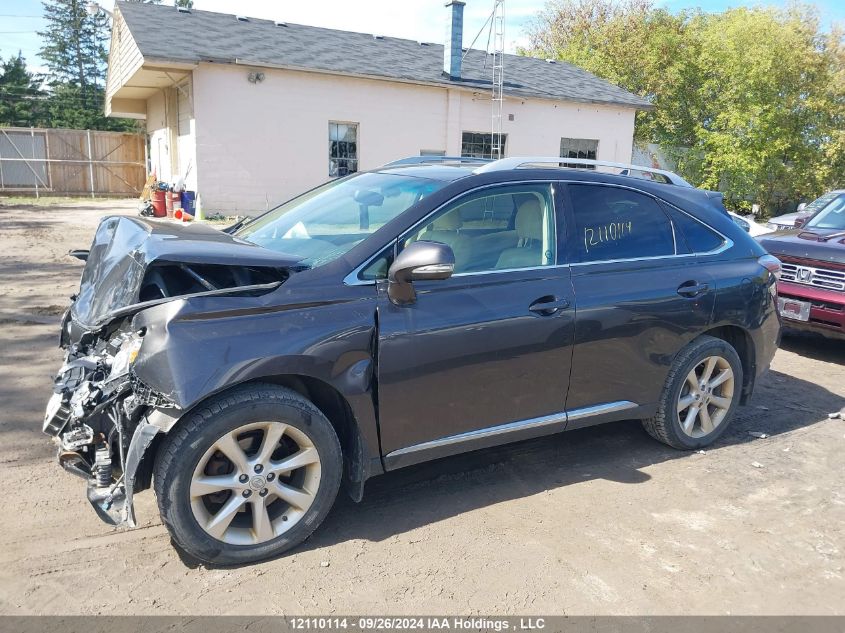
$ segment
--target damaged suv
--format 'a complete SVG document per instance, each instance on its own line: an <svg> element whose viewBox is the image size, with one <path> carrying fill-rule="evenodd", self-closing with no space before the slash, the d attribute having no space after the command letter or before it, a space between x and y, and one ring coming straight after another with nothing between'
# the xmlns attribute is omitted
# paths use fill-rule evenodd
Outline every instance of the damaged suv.
<svg viewBox="0 0 845 633"><path fill-rule="evenodd" d="M86 261L80 288L62 322L61 345L68 353L46 411L43 430L56 438L61 466L87 480L89 500L104 521L135 526L133 496L154 485L161 516L177 546L201 561L238 565L278 554L305 540L328 514L341 485L358 501L368 477L426 460L604 422L639 418L652 436L678 449L699 449L720 437L775 353L780 326L774 300L779 263L725 215L706 191L623 175L571 168L574 162L602 168L613 164L558 158L504 159L488 163L428 158L358 174L325 184L251 221L224 230L130 217L104 217L89 251L74 252Z"/></svg>

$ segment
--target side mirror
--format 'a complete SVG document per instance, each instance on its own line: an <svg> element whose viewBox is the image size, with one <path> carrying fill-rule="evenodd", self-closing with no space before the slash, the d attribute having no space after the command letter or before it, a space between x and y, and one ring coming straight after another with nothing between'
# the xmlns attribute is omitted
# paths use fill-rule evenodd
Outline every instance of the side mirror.
<svg viewBox="0 0 845 633"><path fill-rule="evenodd" d="M412 282L422 280L441 280L448 279L454 272L455 256L450 246L439 242L419 241L407 246L397 257L388 270L388 294L393 304L402 305L412 303L416 300L416 294Z"/></svg>
<svg viewBox="0 0 845 633"><path fill-rule="evenodd" d="M797 208L797 212L802 212L806 208L807 204L808 203L800 203Z"/></svg>

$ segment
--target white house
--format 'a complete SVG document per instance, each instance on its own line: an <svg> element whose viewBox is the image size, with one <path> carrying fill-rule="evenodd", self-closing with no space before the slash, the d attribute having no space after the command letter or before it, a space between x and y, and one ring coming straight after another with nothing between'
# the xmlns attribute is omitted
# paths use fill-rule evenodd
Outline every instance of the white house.
<svg viewBox="0 0 845 633"><path fill-rule="evenodd" d="M150 164L160 178L168 181L187 174L187 188L198 191L206 211L256 213L340 174L374 168L401 157L425 154L491 156L491 59L484 50L461 50L464 2L453 0L446 5L447 36L445 45L348 32L135 2L117 2L114 13L105 106L107 115L145 119L149 138ZM507 54L504 60L503 155L575 156L627 162L631 159L635 112L652 107L648 102L573 65Z"/></svg>

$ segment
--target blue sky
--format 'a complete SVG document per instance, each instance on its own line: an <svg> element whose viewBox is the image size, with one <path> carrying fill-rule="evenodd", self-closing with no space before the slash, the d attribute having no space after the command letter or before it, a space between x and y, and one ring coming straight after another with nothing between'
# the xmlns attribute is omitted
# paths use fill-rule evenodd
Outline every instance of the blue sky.
<svg viewBox="0 0 845 633"><path fill-rule="evenodd" d="M383 35L438 42L443 38L444 0L206 0L193 0L196 9L242 14L258 18L278 19L294 23L309 24L354 31L373 32ZM0 0L0 56L5 58L21 50L34 70L43 70L43 61L38 58L40 39L36 32L44 27L41 0ZM545 4L544 0L507 0L507 24L506 39L510 50L526 42L525 30L532 18ZM657 4L675 10L699 7L706 11L721 11L729 7L765 5L785 6L789 0L769 0L765 2L750 0L660 0ZM465 19L465 45L469 44L478 32L491 10L493 0L466 0ZM829 25L834 22L845 22L845 0L815 0L824 24ZM114 0L99 0L103 6L111 8ZM483 47L486 43L486 36L478 39Z"/></svg>

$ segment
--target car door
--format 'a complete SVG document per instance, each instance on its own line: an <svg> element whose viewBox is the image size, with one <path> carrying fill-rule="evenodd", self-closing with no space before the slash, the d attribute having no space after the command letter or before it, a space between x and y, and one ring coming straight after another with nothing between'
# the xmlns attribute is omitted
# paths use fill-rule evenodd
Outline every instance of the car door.
<svg viewBox="0 0 845 633"><path fill-rule="evenodd" d="M630 410L631 417L650 415L665 381L671 362L680 349L704 330L711 321L714 306L715 286L713 276L689 254L682 237L656 199L638 190L610 185L570 183L566 187L571 230L568 248L572 262L572 282L578 305L571 381L567 406L570 416L568 428L601 422L609 416L619 418L619 410Z"/></svg>
<svg viewBox="0 0 845 633"><path fill-rule="evenodd" d="M438 241L449 245L455 253L455 272L449 280L414 282L417 297L413 305L394 305L387 295L385 283L380 284L378 303L378 406L382 448L387 468L562 429L565 425L565 405L571 362L575 307L568 265L558 265L554 189L551 183L496 185L465 195L442 208L400 239L401 246L416 240Z"/></svg>

